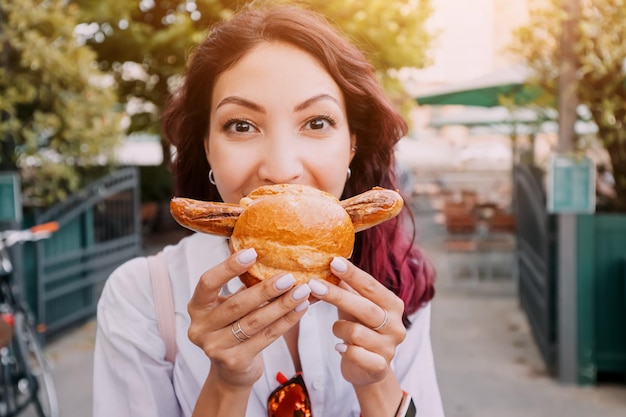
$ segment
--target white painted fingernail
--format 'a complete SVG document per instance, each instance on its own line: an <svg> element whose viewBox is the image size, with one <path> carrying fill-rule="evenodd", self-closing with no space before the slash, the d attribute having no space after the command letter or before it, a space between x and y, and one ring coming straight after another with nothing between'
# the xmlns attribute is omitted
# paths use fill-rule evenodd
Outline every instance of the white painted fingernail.
<svg viewBox="0 0 626 417"><path fill-rule="evenodd" d="M237 261L242 265L246 265L252 262L257 258L257 254L254 248L249 248L240 252L237 257Z"/></svg>
<svg viewBox="0 0 626 417"><path fill-rule="evenodd" d="M314 295L319 296L323 296L327 294L328 292L328 287L323 283L319 280L315 279L311 279L308 284L311 289L311 291Z"/></svg>
<svg viewBox="0 0 626 417"><path fill-rule="evenodd" d="M308 300L306 300L294 308L294 311L298 313L303 311L303 310L307 309L310 303Z"/></svg>
<svg viewBox="0 0 626 417"><path fill-rule="evenodd" d="M338 272L342 273L347 271L348 267L346 263L343 259L336 257L334 257L330 264L332 268Z"/></svg>
<svg viewBox="0 0 626 417"><path fill-rule="evenodd" d="M291 272L280 277L274 284L276 289L280 291L285 290L291 287L295 282L295 278Z"/></svg>
<svg viewBox="0 0 626 417"><path fill-rule="evenodd" d="M302 284L297 287L292 291L291 295L292 299L296 300L300 300L308 296L311 292L311 291L310 287L306 284Z"/></svg>
<svg viewBox="0 0 626 417"><path fill-rule="evenodd" d="M345 353L347 350L347 345L343 343L339 343L335 345L335 350L340 353Z"/></svg>

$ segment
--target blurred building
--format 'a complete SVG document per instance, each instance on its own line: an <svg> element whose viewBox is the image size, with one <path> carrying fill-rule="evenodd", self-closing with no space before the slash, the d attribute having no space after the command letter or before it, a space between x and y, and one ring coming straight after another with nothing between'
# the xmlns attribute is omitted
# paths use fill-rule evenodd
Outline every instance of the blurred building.
<svg viewBox="0 0 626 417"><path fill-rule="evenodd" d="M531 9L547 5L550 0L432 0L433 14L427 23L428 30L435 38L430 54L433 64L423 69L405 69L401 73L407 92L415 96L439 86L465 82L523 66L523 62L509 51L514 31L528 22ZM547 160L557 142L557 133L554 128L534 127L518 125L515 130L489 119L482 124L478 121L467 123L457 122L471 114L478 114L477 110L493 110L489 109L473 109L462 106L424 106L415 108L411 115L411 129L408 140L422 143L403 146L405 153L412 149L429 149L431 154L439 149L443 152L440 158L429 154L428 165L416 154L406 154L399 158L420 172L445 171L502 171L502 178L506 178L514 161L528 154L540 165ZM446 163L433 167L432 161L444 158ZM445 143L437 147L431 144L438 141ZM444 124L436 122L444 119L452 121ZM512 133L517 135L513 141Z"/></svg>
<svg viewBox="0 0 626 417"><path fill-rule="evenodd" d="M477 78L500 68L511 65L516 61L506 50L512 39L512 31L528 21L530 7L549 0L432 0L433 14L427 23L428 30L436 37L431 51L432 65L426 68L412 71L407 77L407 88L413 92L434 85L452 83Z"/></svg>
<svg viewBox="0 0 626 417"><path fill-rule="evenodd" d="M527 22L529 18L529 7L536 2L544 0L432 0L433 13L427 24L427 29L435 37L430 54L432 65L423 69L406 69L401 72L405 86L409 94L415 95L439 86L472 80L519 63L518 59L507 51L513 37L513 31ZM482 194L488 193L499 184L510 182L514 155L511 137L501 129L485 128L453 123L435 126L433 122L443 116L466 112L466 108L459 106L422 106L413 110L411 117L411 131L398 148L398 159L417 173L417 187L426 183L435 183L448 189L471 188Z"/></svg>

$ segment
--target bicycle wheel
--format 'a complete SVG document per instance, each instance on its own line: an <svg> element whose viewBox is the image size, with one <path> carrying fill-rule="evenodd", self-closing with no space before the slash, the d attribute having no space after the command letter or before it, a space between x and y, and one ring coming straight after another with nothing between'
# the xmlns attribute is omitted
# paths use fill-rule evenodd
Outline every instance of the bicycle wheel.
<svg viewBox="0 0 626 417"><path fill-rule="evenodd" d="M18 405L16 402L17 398L16 391L17 389L13 382L14 369L15 359L8 347L1 347L0 352L0 417L14 416L19 410Z"/></svg>
<svg viewBox="0 0 626 417"><path fill-rule="evenodd" d="M27 320L23 312L15 312L14 337L17 347L15 354L23 369L23 374L17 382L17 391L33 403L37 412L40 417L59 417L59 409L58 400L50 368L48 364L39 341L38 336Z"/></svg>

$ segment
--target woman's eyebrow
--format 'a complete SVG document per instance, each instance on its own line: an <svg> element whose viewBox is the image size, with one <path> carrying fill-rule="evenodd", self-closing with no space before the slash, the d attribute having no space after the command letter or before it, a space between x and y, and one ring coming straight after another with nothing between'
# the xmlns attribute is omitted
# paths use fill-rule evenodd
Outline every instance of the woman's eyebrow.
<svg viewBox="0 0 626 417"><path fill-rule="evenodd" d="M245 107L257 112L265 114L266 113L265 109L261 106L255 103L240 97L236 96L229 96L218 102L220 103L216 106L216 110L222 106L228 104L233 104Z"/></svg>
<svg viewBox="0 0 626 417"><path fill-rule="evenodd" d="M341 108L340 102L332 95L323 93L312 97L299 104L294 107L294 112L297 112L303 110L318 101L325 100L329 100L333 102Z"/></svg>

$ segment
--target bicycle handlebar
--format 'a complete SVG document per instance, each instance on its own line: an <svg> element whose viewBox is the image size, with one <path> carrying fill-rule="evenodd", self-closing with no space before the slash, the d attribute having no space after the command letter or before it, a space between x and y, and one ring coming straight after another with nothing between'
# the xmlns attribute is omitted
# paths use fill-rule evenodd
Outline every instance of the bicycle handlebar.
<svg viewBox="0 0 626 417"><path fill-rule="evenodd" d="M0 232L0 247L9 247L20 242L35 241L49 237L51 234L59 229L59 224L55 221L45 223L33 226L28 229L22 230L7 230Z"/></svg>
<svg viewBox="0 0 626 417"><path fill-rule="evenodd" d="M33 234L42 233L50 233L48 234L55 232L59 229L59 224L55 221L54 221L42 224L33 226L29 229Z"/></svg>

